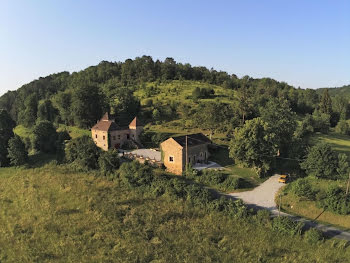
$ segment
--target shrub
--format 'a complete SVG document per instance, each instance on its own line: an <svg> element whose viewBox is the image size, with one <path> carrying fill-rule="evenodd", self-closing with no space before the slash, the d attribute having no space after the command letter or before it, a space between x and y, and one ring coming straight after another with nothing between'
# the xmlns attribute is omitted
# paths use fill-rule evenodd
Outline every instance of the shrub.
<svg viewBox="0 0 350 263"><path fill-rule="evenodd" d="M186 198L186 200L190 202L191 204L202 207L206 207L214 198L213 194L207 189L199 186L195 184L190 184L186 186L185 191L187 195Z"/></svg>
<svg viewBox="0 0 350 263"><path fill-rule="evenodd" d="M68 163L73 163L78 169L83 170L98 169L98 159L100 155L101 151L95 144L89 136L82 136L72 140L66 145L65 150L65 158Z"/></svg>
<svg viewBox="0 0 350 263"><path fill-rule="evenodd" d="M243 179L238 177L228 176L224 182L223 181L222 186L226 188L227 189L237 189L241 188L243 183Z"/></svg>
<svg viewBox="0 0 350 263"><path fill-rule="evenodd" d="M273 230L278 231L278 232L290 235L301 235L302 227L303 227L303 223L294 221L290 218L285 216L280 216L282 217L276 217L273 219L272 226Z"/></svg>
<svg viewBox="0 0 350 263"><path fill-rule="evenodd" d="M119 173L120 178L128 185L133 188L144 186L150 186L154 178L151 167L150 167L146 165L142 165L138 162L136 161L132 161L134 162L124 163L120 166Z"/></svg>
<svg viewBox="0 0 350 263"><path fill-rule="evenodd" d="M28 159L28 153L26 149L25 145L21 139L18 135L16 135L10 139L8 143L8 157L10 160L11 165L17 166L25 164Z"/></svg>
<svg viewBox="0 0 350 263"><path fill-rule="evenodd" d="M340 120L336 126L335 129L336 132L344 135L350 135L350 127L346 120Z"/></svg>
<svg viewBox="0 0 350 263"><path fill-rule="evenodd" d="M336 186L330 186L325 195L324 195L320 198L318 203L321 207L330 211L341 215L345 215L350 214L350 196L346 196L344 191L340 188Z"/></svg>
<svg viewBox="0 0 350 263"><path fill-rule="evenodd" d="M223 174L223 173L212 170L206 169L202 171L201 171L199 176L197 177L196 178L196 182L197 181L204 184L211 185L217 185L225 181L227 177L227 175Z"/></svg>
<svg viewBox="0 0 350 263"><path fill-rule="evenodd" d="M304 237L309 243L314 244L318 243L318 242L323 240L323 235L322 231L319 230L315 228L312 228L305 232Z"/></svg>
<svg viewBox="0 0 350 263"><path fill-rule="evenodd" d="M292 183L292 192L298 196L299 197L303 197L307 198L311 200L314 200L315 196L315 192L314 192L308 179L304 178L301 178Z"/></svg>
<svg viewBox="0 0 350 263"><path fill-rule="evenodd" d="M120 162L119 158L119 154L117 150L113 149L113 150L101 153L99 157L98 162L99 167L102 174L107 175L112 173L117 169L119 168Z"/></svg>

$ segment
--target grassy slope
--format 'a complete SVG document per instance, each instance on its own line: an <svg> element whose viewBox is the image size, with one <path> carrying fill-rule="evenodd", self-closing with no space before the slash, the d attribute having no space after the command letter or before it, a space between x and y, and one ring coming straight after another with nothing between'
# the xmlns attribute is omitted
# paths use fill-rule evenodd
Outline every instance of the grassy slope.
<svg viewBox="0 0 350 263"><path fill-rule="evenodd" d="M58 131L64 131L64 130L68 131L68 132L72 138L76 138L81 136L86 135L90 136L91 134L89 130L83 129L76 127L72 126L68 126L61 124L60 124L57 130ZM30 136L32 133L32 129L24 127L23 125L19 125L15 127L14 132L15 133L19 136L22 137L30 137Z"/></svg>
<svg viewBox="0 0 350 263"><path fill-rule="evenodd" d="M218 213L210 213L189 207L185 203L172 201L165 196L157 198L142 195L134 190L130 190L104 178L69 171L64 168L51 165L43 168L23 170L25 169L0 168L0 262L152 262L220 262L302 262L307 258L309 262L350 262L350 249L338 248L340 241L330 240L323 244L312 245L307 243L300 237L289 237L272 232L268 225L258 223L252 219L248 222L230 218Z"/></svg>

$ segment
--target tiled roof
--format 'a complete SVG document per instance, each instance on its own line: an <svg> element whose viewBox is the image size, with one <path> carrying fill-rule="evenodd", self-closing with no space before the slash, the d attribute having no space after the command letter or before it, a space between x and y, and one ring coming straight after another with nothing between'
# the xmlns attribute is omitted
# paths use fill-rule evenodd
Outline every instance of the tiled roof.
<svg viewBox="0 0 350 263"><path fill-rule="evenodd" d="M193 134L181 136L173 137L172 138L180 145L184 147L186 146L186 136L187 136L187 146L189 147L203 144L207 144L211 143L211 140L207 138L204 134L200 133L196 133L198 134Z"/></svg>
<svg viewBox="0 0 350 263"><path fill-rule="evenodd" d="M120 130L120 127L113 121L108 121L102 120L97 123L97 124L92 127L92 129L106 131Z"/></svg>
<svg viewBox="0 0 350 263"><path fill-rule="evenodd" d="M129 119L127 115L120 115L119 118L115 118L111 116L108 112L106 112L97 124L92 127L92 129L106 131L122 130L126 130L129 129L129 125L132 126L142 126L140 122L136 117L130 122L130 117Z"/></svg>
<svg viewBox="0 0 350 263"><path fill-rule="evenodd" d="M135 117L131 122L129 125L131 126L135 126L135 127L139 126L143 126L137 117Z"/></svg>

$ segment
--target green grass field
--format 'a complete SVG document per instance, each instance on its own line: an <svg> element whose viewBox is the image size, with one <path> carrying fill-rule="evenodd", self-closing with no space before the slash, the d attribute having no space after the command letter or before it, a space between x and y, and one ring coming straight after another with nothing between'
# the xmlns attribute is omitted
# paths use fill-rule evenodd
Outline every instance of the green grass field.
<svg viewBox="0 0 350 263"><path fill-rule="evenodd" d="M118 180L111 181L99 176L73 172L66 167L51 164L41 168L29 169L0 168L0 262L213 262L305 262L305 258L310 262L350 262L350 248L344 248L344 242L336 240L328 240L324 243L310 244L301 237L297 236L292 237L273 232L268 222L264 223L253 216L246 220L233 218L217 212L208 212L194 207L183 201L175 201L166 196L154 197L123 186Z"/></svg>
<svg viewBox="0 0 350 263"><path fill-rule="evenodd" d="M334 132L330 132L329 134L324 134L318 133L311 138L311 143L314 144L318 142L325 142L331 145L332 148L336 151L340 153L344 153L348 155L350 158L350 136L344 135L339 134Z"/></svg>

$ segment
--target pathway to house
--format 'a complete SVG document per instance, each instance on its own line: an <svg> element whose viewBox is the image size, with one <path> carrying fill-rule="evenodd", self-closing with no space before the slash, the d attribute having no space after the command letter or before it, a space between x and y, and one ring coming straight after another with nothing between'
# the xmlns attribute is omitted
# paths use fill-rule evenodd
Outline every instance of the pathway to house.
<svg viewBox="0 0 350 263"><path fill-rule="evenodd" d="M242 192L238 193L232 193L227 195L241 199L249 206L258 209L266 209L271 212L272 216L278 216L278 209L275 202L275 197L279 189L285 185L278 182L279 175L274 175L267 180L263 183L251 191ZM325 235L342 239L350 241L350 232L344 231L331 226L326 225L317 223L313 221L281 212L281 215L290 217L297 221L303 222L307 228L314 227L318 229L323 231Z"/></svg>

